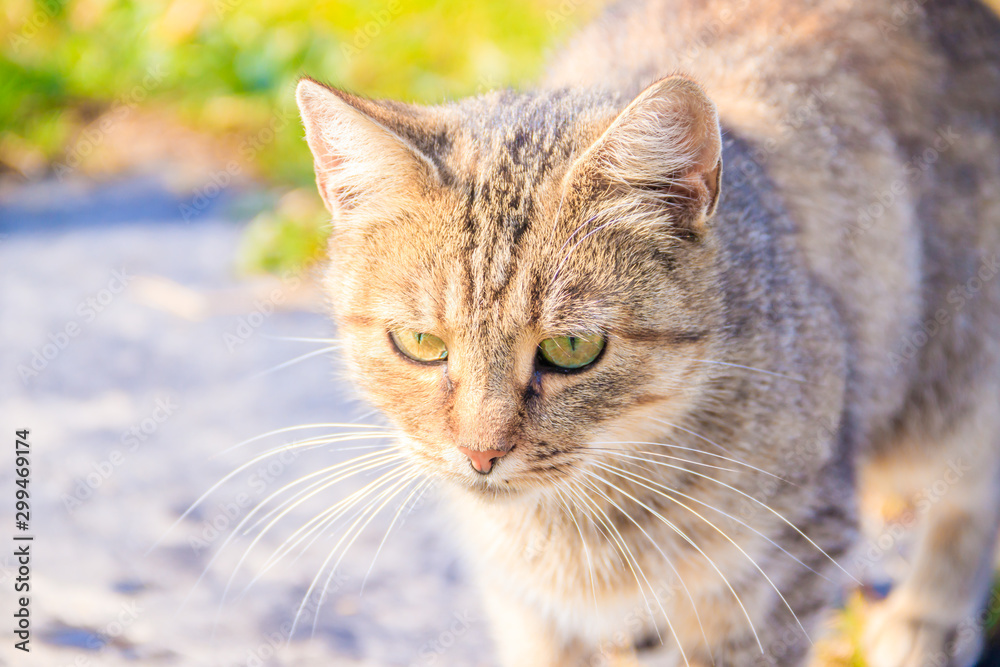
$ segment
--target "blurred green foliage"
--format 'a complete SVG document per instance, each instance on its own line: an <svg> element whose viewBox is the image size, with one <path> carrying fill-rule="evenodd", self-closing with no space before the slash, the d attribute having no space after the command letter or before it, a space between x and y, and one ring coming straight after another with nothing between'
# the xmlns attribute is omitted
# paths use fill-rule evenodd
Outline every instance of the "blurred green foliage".
<svg viewBox="0 0 1000 667"><path fill-rule="evenodd" d="M17 169L14 153L31 153L40 164L57 165L76 135L115 105L157 109L210 136L253 136L265 127L278 127L274 137L253 151L250 170L281 186L312 186L312 166L293 104L293 85L303 73L365 95L429 103L532 80L543 64L545 51L595 8L597 0L340 0L336 2L298 0L4 0L0 9L0 165Z"/></svg>

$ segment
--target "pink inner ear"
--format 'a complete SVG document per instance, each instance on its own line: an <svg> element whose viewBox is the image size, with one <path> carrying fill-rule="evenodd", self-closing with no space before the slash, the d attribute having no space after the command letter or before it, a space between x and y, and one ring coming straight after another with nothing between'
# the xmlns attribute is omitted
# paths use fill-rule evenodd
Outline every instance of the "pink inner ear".
<svg viewBox="0 0 1000 667"><path fill-rule="evenodd" d="M405 113L396 107L342 93L304 78L297 89L297 99L306 129L306 137L313 156L317 185L329 211L335 215L369 209L375 214L383 215L406 206L436 174L432 161L404 137L412 133L417 135L424 129L416 113ZM409 128L410 132L398 133L400 127Z"/></svg>
<svg viewBox="0 0 1000 667"><path fill-rule="evenodd" d="M345 209L344 195L343 188L338 188L331 186L334 179L333 175L342 168L344 158L328 150L323 153L321 157L317 156L314 162L318 187L321 195L326 203L329 210L333 212Z"/></svg>
<svg viewBox="0 0 1000 667"><path fill-rule="evenodd" d="M691 171L671 179L666 189L670 196L676 203L677 217L673 220L679 225L697 231L703 217L710 216L714 211L718 196L719 179L721 174L721 161L717 161L714 169L704 170L702 165L697 165Z"/></svg>
<svg viewBox="0 0 1000 667"><path fill-rule="evenodd" d="M331 146L322 139L318 139L314 144L311 140L310 145L314 154L314 168L319 191L331 213L336 214L350 211L359 205L362 195L357 186L346 183L345 172L348 171L347 163L352 157L345 151L339 151L336 146ZM323 115L313 118L307 118L308 134L318 138L322 136L321 126L323 121ZM368 159L356 155L353 159Z"/></svg>
<svg viewBox="0 0 1000 667"><path fill-rule="evenodd" d="M336 185L343 182L338 175L343 171L346 158L329 151L323 155L322 162L316 162L317 178L321 191L328 194L333 201L328 202L328 207L339 212L351 211L359 202L358 193L352 188L346 185Z"/></svg>

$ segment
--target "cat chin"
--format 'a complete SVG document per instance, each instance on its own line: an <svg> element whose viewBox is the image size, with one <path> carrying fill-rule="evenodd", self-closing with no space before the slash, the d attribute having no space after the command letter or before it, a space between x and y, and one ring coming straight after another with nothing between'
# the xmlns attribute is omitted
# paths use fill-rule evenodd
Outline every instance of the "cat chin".
<svg viewBox="0 0 1000 667"><path fill-rule="evenodd" d="M501 506L531 502L538 493L538 489L515 484L484 482L470 482L466 480L451 478L448 485L454 493L466 499L471 498L483 504L491 506Z"/></svg>

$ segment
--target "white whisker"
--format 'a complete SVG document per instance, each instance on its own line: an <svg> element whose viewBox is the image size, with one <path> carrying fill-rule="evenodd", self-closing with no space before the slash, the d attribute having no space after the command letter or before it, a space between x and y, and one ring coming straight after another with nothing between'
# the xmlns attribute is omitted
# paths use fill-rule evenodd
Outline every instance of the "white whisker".
<svg viewBox="0 0 1000 667"><path fill-rule="evenodd" d="M147 556L154 551L171 532L179 525L203 502L213 493L231 479L249 467L267 458L289 450L309 446L318 446L324 444L377 437L388 437L398 435L392 431L382 433L342 434L325 439L309 439L288 445L283 445L264 452L238 467L226 475L206 491L183 512L150 547L146 552Z"/></svg>
<svg viewBox="0 0 1000 667"><path fill-rule="evenodd" d="M712 465L661 453L638 450L623 450L611 448L588 447L588 450L593 451L620 454L624 453L641 454L645 454L659 458L678 461L679 462L706 468L728 472L739 473L736 469ZM636 456L632 456L631 458L638 461L644 461L653 462L642 457Z"/></svg>
<svg viewBox="0 0 1000 667"><path fill-rule="evenodd" d="M301 342L321 343L329 345L341 345L343 341L339 339L325 338L295 337L273 336L265 334L261 334L261 337L265 339L278 341Z"/></svg>
<svg viewBox="0 0 1000 667"><path fill-rule="evenodd" d="M379 544L373 557L370 565L362 581L359 593L363 594L366 582L372 571L379 555L388 538L390 533L410 499L419 491L426 488L430 484L430 480L423 480L417 484L400 504L395 513L386 530L383 538Z"/></svg>
<svg viewBox="0 0 1000 667"><path fill-rule="evenodd" d="M279 505L254 524L250 531L271 516L280 511L252 540L235 566L225 586L217 615L221 612L221 607L227 598L232 585L243 564L259 541L271 530L276 523L306 500L320 491L344 480L366 471L390 464L401 456L396 452L390 451L365 455L304 476L284 486L257 505L235 527L204 568L202 574L195 583L195 588L215 562L234 539L241 534L243 527L275 497L310 478L322 475L328 475ZM383 457L374 462L370 461L356 462L361 459L379 456ZM350 466L336 474L329 474L341 468L346 464L354 464L354 471ZM305 492L315 489L311 494Z"/></svg>
<svg viewBox="0 0 1000 667"><path fill-rule="evenodd" d="M593 489L614 506L632 523L636 526L649 541L664 560L684 590L690 602L703 637L707 646L708 640L693 597L672 561L649 534L628 512L591 482L587 482ZM675 633L669 619L665 613L665 618L672 633L680 648L683 657L684 652L679 639ZM685 664L688 661L685 656Z"/></svg>
<svg viewBox="0 0 1000 667"><path fill-rule="evenodd" d="M599 613L599 606L597 597L595 577L594 569L588 545L585 538L581 527L567 501L563 495L561 489L555 487L555 491L559 498L567 514L575 526L580 537L588 567L589 576L593 597L595 614Z"/></svg>
<svg viewBox="0 0 1000 667"><path fill-rule="evenodd" d="M327 569L330 561L340 548L346 538L353 535L344 547L340 556L331 568L328 582L351 546L364 529L370 522L385 506L389 502L411 482L416 478L416 473L406 473L401 474L402 479L395 482L393 486L376 497L363 514L346 530L341 538L331 549L330 555L326 558L320 568L320 573ZM315 578L306 592L293 621L289 634L289 642L294 634L306 602L314 591L317 578ZM371 506L385 495L385 500L375 509L371 511ZM323 601L322 595L317 603L317 612ZM364 521L359 528L358 523Z"/></svg>
<svg viewBox="0 0 1000 667"><path fill-rule="evenodd" d="M805 378L792 376L768 370L746 366L729 362L722 362L722 361L687 358L685 359L693 362L717 365L735 368L752 371L801 383L809 383Z"/></svg>
<svg viewBox="0 0 1000 667"><path fill-rule="evenodd" d="M674 524L648 505L609 481L584 470L584 474L594 477L617 491L642 507L664 523L701 554L721 578L736 600L748 622L748 623L762 654L764 650L750 616L741 599L725 576L715 563L696 543Z"/></svg>
<svg viewBox="0 0 1000 667"><path fill-rule="evenodd" d="M732 486L726 483L701 473L671 464L660 462L655 463L664 467L673 468L698 477L702 478L731 490L759 505L773 514L788 526L794 530L833 564L859 586L862 584L832 557L801 530L778 512L763 502L739 489Z"/></svg>
<svg viewBox="0 0 1000 667"><path fill-rule="evenodd" d="M306 360L336 350L340 346L328 346L323 348L301 355L288 361L259 372L250 376L250 379L256 379L270 374Z"/></svg>
<svg viewBox="0 0 1000 667"><path fill-rule="evenodd" d="M347 462L353 464L342 469L343 464L333 465L302 476L273 493L255 507L253 511L237 526L236 530L242 529L244 535L255 530L290 502L303 496L309 498L337 483L358 475L405 459L398 449L389 449L356 457ZM323 479L315 481L303 489L296 492L293 496L266 513L251 526L243 529L244 524L272 499L290 489L320 475L327 475ZM364 461L358 459L369 459Z"/></svg>
<svg viewBox="0 0 1000 667"><path fill-rule="evenodd" d="M645 574L641 566L618 529L604 511L597 503L593 501L593 507L599 514L598 518L615 537L615 543L626 557L626 563L634 576L639 592L642 596L658 639L663 645L663 638L654 620L655 616L639 578L641 576L661 611L669 626L670 621L654 589ZM585 494L581 493L579 497L585 502L591 501ZM681 648L682 656L684 650ZM685 657L685 665L687 661Z"/></svg>
<svg viewBox="0 0 1000 667"><path fill-rule="evenodd" d="M316 428L357 428L387 431L394 434L398 434L398 431L388 430L385 426L351 423L316 423L312 424L304 424L273 430L245 440L219 452L209 458L213 459L233 451L253 442L273 436L295 431Z"/></svg>
<svg viewBox="0 0 1000 667"><path fill-rule="evenodd" d="M405 476L405 471L394 468L369 483L364 487L347 496L331 506L325 509L294 531L272 555L264 565L268 569L282 559L294 549L315 534L316 538L309 542L308 549L322 533L323 529L342 517L379 490ZM376 496L368 502L376 502L380 496Z"/></svg>
<svg viewBox="0 0 1000 667"><path fill-rule="evenodd" d="M685 451L694 452L701 455L721 459L739 465L746 467L754 471L761 473L790 484L792 483L777 475L742 461L702 450L666 443L646 441L596 441L591 444L645 445L656 446Z"/></svg>
<svg viewBox="0 0 1000 667"><path fill-rule="evenodd" d="M700 434L680 426L664 420L656 418L650 418L654 421L689 434L704 441L733 456L735 456L735 454L727 448L711 440Z"/></svg>
<svg viewBox="0 0 1000 667"><path fill-rule="evenodd" d="M779 544L775 542L770 538L743 521L733 516L722 510L691 496L678 491L647 478L641 478L646 481L670 493L672 493L708 508L742 525L764 539L811 572L824 579L833 582L822 573L818 572L789 552ZM639 457L622 456L625 458L634 459L642 461L646 460ZM624 469L614 468L625 473Z"/></svg>
<svg viewBox="0 0 1000 667"><path fill-rule="evenodd" d="M745 556L754 567L765 579L785 605L809 642L813 643L811 638L785 597L760 565L737 543L721 529L694 509L666 494L660 493L661 496L675 503L696 516L715 530ZM624 472L617 472L614 468L596 464L601 468L624 479L640 485L648 490L656 491L653 488L643 483L638 476Z"/></svg>
<svg viewBox="0 0 1000 667"><path fill-rule="evenodd" d="M337 570L342 559L353 544L356 539L367 526L381 511L394 498L404 489L406 485L415 480L419 480L419 476L415 474L411 474L403 480L398 490L394 492L387 498L383 504L372 513L370 517L357 531L355 535L344 548L339 559L330 570L317 603L317 609L313 619L311 634L315 635L318 618L319 609L326 597L329 586L333 576ZM399 514L398 508L396 515L390 524L382 541L362 582L361 590L358 595L363 594L365 584L371 572L378 554ZM425 481L419 481L414 490L425 484ZM340 543L331 550L331 556ZM321 568L320 573L325 568L326 562ZM404 506L406 501L404 501L400 506L401 509ZM412 497L412 492L407 498ZM306 596L303 602L309 598Z"/></svg>

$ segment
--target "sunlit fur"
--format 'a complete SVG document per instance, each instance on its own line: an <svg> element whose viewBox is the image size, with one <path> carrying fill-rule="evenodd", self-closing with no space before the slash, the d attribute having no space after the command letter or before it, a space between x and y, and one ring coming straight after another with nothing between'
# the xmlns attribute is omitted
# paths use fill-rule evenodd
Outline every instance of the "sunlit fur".
<svg viewBox="0 0 1000 667"><path fill-rule="evenodd" d="M531 93L497 92L433 108L368 100L303 79L297 94L321 190L334 219L326 284L350 372L368 397L400 430L407 469L438 481L493 621L497 652L504 665L577 665L652 638L680 665L803 665L821 619L840 593L855 536L856 470L876 488L905 466L905 481L937 477L956 456L977 462L960 486L933 507L914 572L891 600L869 647L875 667L914 666L940 650L981 601L997 524L1000 465L1000 290L995 272L957 309L949 297L1000 253L1000 27L972 2L931 1L897 21L890 2L649 2L618 5L554 60L546 85ZM546 338L596 332L608 338L596 363L571 374L547 370L536 363L537 345ZM448 346L447 363L416 364L396 351L387 333L395 328L432 333ZM952 315L909 357L900 355L901 344L942 309ZM487 476L475 473L460 448L509 451ZM955 135L926 169L914 171L915 161L947 130ZM861 227L858 215L886 192L876 221ZM962 642L954 665L970 661L977 637Z"/></svg>

